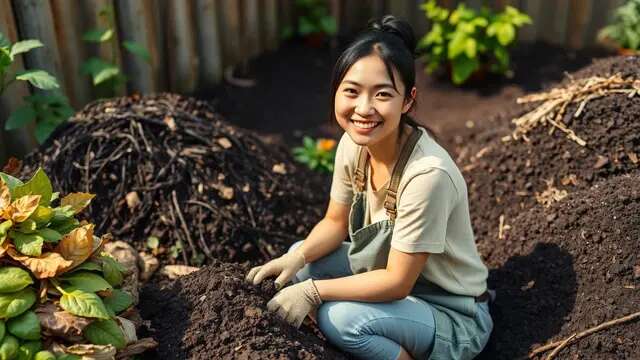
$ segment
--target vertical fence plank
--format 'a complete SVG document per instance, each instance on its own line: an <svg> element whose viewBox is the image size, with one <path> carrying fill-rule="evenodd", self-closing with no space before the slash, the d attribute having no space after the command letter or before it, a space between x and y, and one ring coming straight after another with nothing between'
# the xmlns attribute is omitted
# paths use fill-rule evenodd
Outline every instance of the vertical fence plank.
<svg viewBox="0 0 640 360"><path fill-rule="evenodd" d="M223 35L220 39L222 44L223 54L223 68L234 65L241 60L241 32L240 11L239 2L235 0L221 0L219 10L220 30Z"/></svg>
<svg viewBox="0 0 640 360"><path fill-rule="evenodd" d="M591 15L592 0L571 0L570 3L569 18L567 22L567 36L566 41L568 46L574 49L578 49L584 46L588 23Z"/></svg>
<svg viewBox="0 0 640 360"><path fill-rule="evenodd" d="M169 90L182 93L191 93L196 90L198 78L198 56L196 44L194 24L191 20L193 16L192 10L193 0L183 0L181 1L168 1L167 6L167 30L166 34L167 46L167 74L169 82Z"/></svg>
<svg viewBox="0 0 640 360"><path fill-rule="evenodd" d="M156 41L158 35L156 28L152 3L148 0L131 1L121 0L115 2L117 23L119 27L119 34L122 41L132 41L147 49L150 55L150 63L149 63L125 50L122 50L124 67L129 78L128 88L132 91L138 91L142 93L156 92L160 89L160 71L159 66L160 62L159 51Z"/></svg>
<svg viewBox="0 0 640 360"><path fill-rule="evenodd" d="M222 74L222 55L221 40L219 34L219 28L217 0L196 0L196 4L197 42L199 51L200 63L200 77L199 88L210 88L220 81Z"/></svg>
<svg viewBox="0 0 640 360"><path fill-rule="evenodd" d="M260 4L258 0L243 0L244 17L242 17L245 37L245 45L247 49L246 54L249 57L254 57L262 52L262 46L260 26Z"/></svg>
<svg viewBox="0 0 640 360"><path fill-rule="evenodd" d="M82 39L82 33L79 15L80 11L75 3L62 0L52 0L51 5L55 26L57 41L61 62L65 65L61 67L67 86L67 95L74 108L79 108L85 105L90 99L91 91L89 82L86 77L81 75L82 60L86 59L85 49Z"/></svg>
<svg viewBox="0 0 640 360"><path fill-rule="evenodd" d="M0 167L3 165L8 156L21 156L37 145L33 132L33 126L15 130L8 132L4 131L4 124L10 113L23 103L23 97L29 95L29 88L23 81L13 82L0 98ZM0 6L3 10L0 14L0 30L12 43L18 41L18 32L13 14L10 0L0 0ZM24 68L23 57L20 55L15 58L14 64L9 70L11 74Z"/></svg>
<svg viewBox="0 0 640 360"><path fill-rule="evenodd" d="M530 16L532 20L532 24L526 25L519 31L519 40L527 42L532 42L536 40L540 35L539 29L541 29L541 23L540 25L541 18L545 16L542 12L542 8L540 0L525 0L524 4L522 4L521 9Z"/></svg>
<svg viewBox="0 0 640 360"><path fill-rule="evenodd" d="M278 19L278 12L276 0L263 0L263 8L264 32L264 38L262 39L265 49L272 51L276 49L279 44Z"/></svg>

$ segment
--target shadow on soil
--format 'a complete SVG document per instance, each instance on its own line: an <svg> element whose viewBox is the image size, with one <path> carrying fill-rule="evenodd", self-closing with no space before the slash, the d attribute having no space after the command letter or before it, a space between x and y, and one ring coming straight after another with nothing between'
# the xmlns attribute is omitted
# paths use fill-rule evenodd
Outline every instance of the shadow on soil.
<svg viewBox="0 0 640 360"><path fill-rule="evenodd" d="M543 345L560 332L562 326L566 321L565 317L569 314L575 302L577 284L572 255L553 244L538 244L531 253L525 256L513 256L500 268L490 270L489 287L497 291L496 301L492 304L491 311L494 322L494 329L490 340L485 349L478 359L518 359L526 356L534 345Z"/></svg>

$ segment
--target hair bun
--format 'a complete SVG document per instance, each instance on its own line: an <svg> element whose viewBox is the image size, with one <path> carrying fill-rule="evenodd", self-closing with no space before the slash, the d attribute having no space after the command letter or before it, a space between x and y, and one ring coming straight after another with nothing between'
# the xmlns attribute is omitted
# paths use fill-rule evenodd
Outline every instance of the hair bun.
<svg viewBox="0 0 640 360"><path fill-rule="evenodd" d="M378 31L392 34L400 38L410 52L414 55L417 43L412 27L407 21L399 19L391 15L386 15L381 18L369 20L368 29L371 31Z"/></svg>

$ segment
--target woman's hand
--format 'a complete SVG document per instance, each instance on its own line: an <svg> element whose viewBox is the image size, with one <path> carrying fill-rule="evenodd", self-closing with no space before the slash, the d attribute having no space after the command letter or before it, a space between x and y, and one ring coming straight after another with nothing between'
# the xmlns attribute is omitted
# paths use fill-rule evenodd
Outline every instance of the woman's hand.
<svg viewBox="0 0 640 360"><path fill-rule="evenodd" d="M299 248L294 251L283 255L280 257L270 261L263 265L252 268L248 273L245 280L256 285L263 281L266 277L277 276L275 283L276 289L282 288L299 270L303 268L306 262L305 257L301 250Z"/></svg>
<svg viewBox="0 0 640 360"><path fill-rule="evenodd" d="M285 288L279 292L268 302L267 306L268 310L275 312L284 320L298 329L311 310L323 303L312 279L309 279L303 282L295 284Z"/></svg>

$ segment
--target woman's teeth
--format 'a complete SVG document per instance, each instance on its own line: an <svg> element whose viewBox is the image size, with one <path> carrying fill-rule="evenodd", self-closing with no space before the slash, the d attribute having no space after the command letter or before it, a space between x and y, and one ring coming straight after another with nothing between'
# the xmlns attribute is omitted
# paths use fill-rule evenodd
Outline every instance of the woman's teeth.
<svg viewBox="0 0 640 360"><path fill-rule="evenodd" d="M368 128L372 128L381 123L379 122L364 122L360 121L352 120L355 125L359 128L368 129Z"/></svg>

